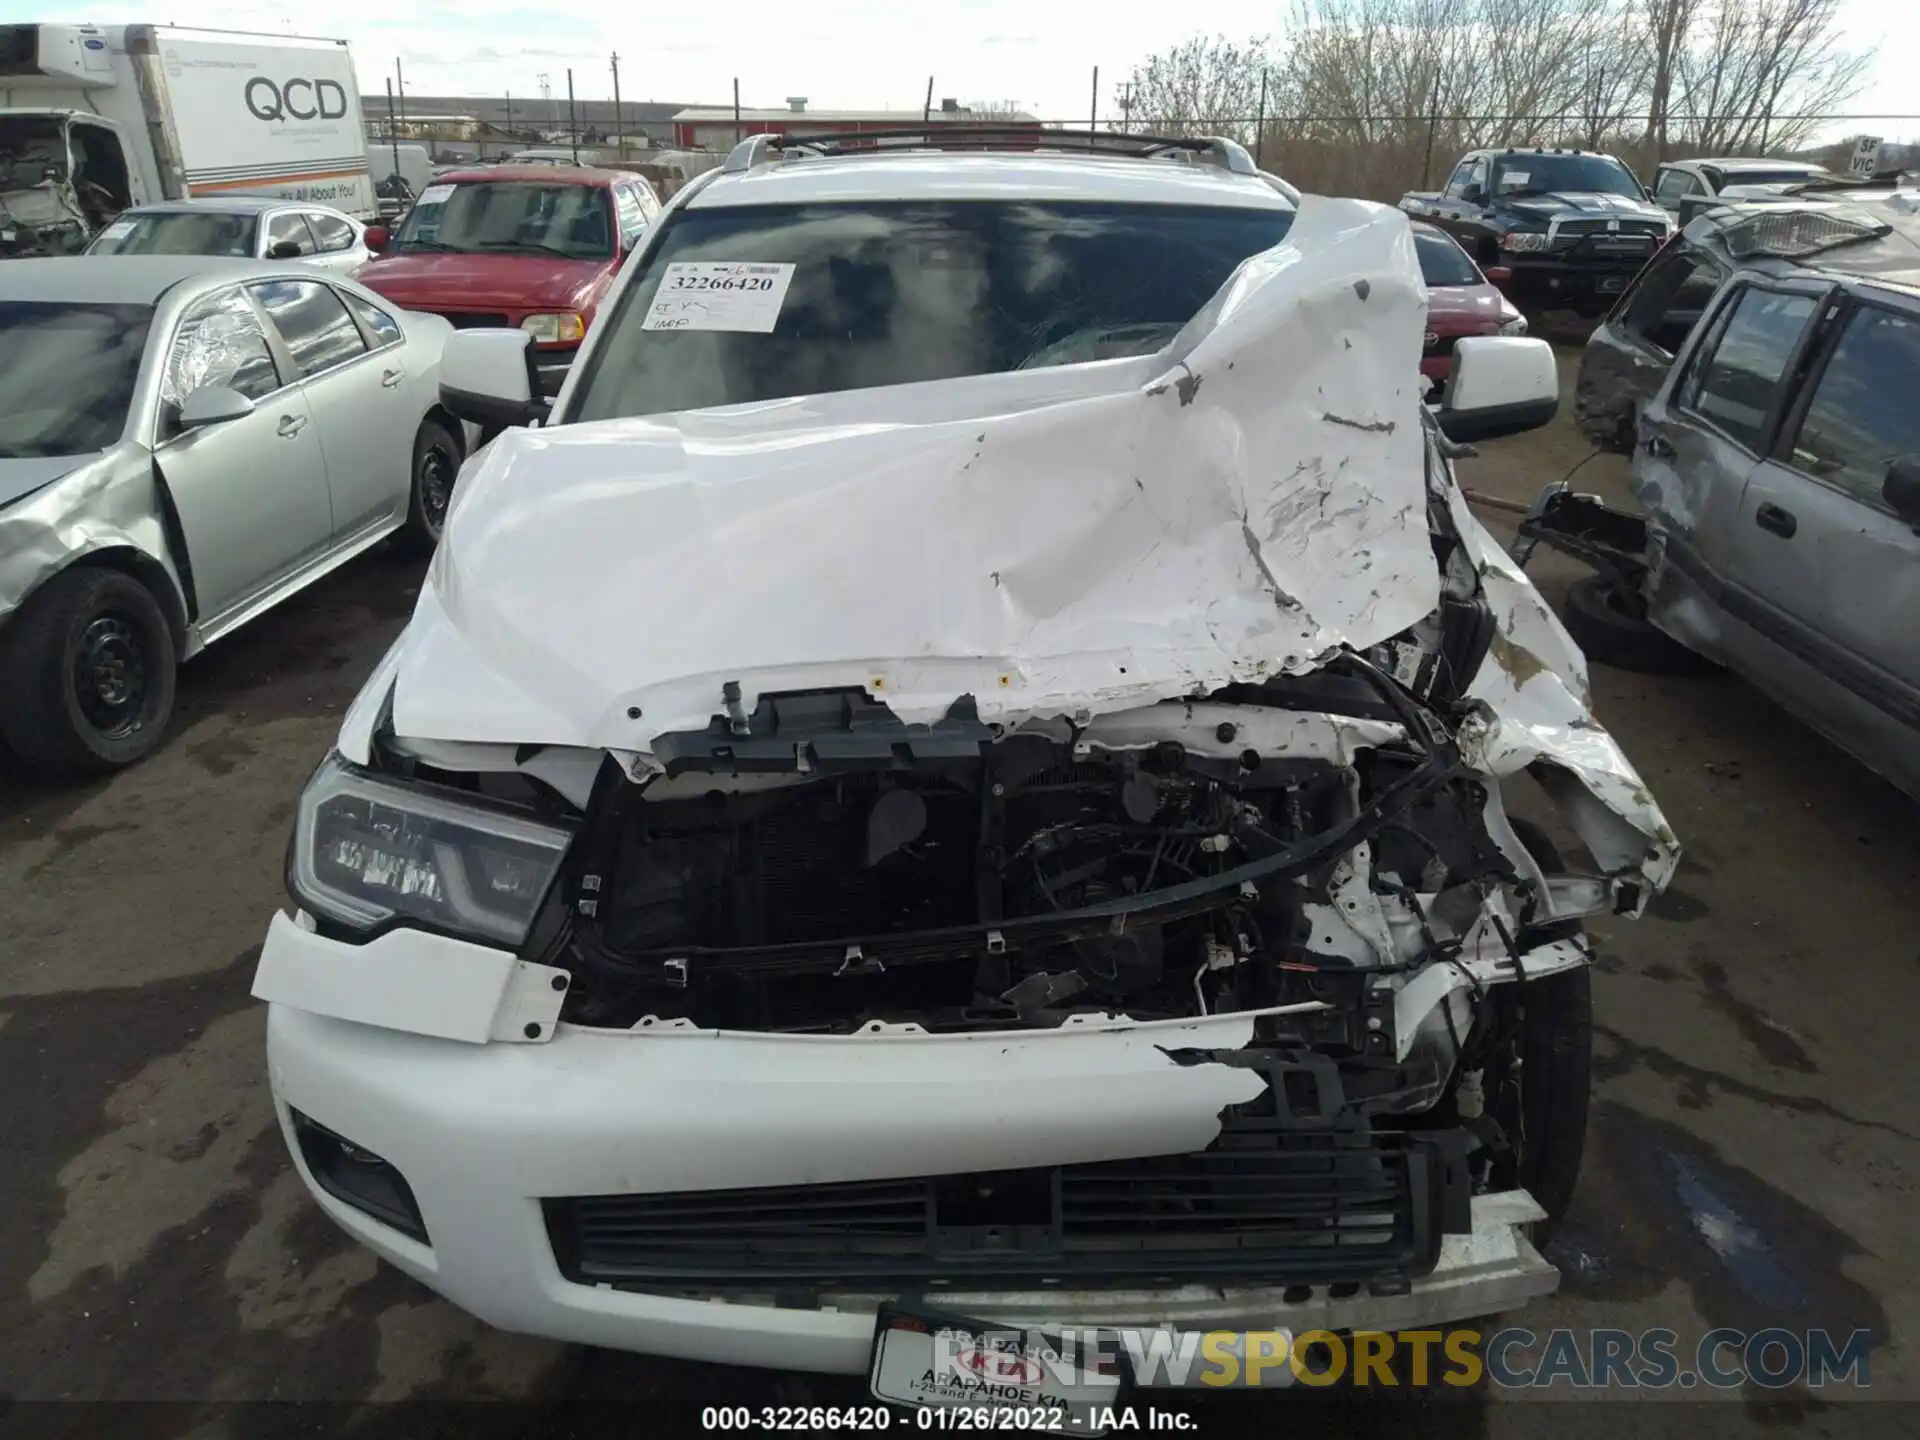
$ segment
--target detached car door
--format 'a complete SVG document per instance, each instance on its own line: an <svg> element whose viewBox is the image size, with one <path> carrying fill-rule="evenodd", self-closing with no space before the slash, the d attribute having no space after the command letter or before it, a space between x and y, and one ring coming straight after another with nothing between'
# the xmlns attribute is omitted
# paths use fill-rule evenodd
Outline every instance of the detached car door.
<svg viewBox="0 0 1920 1440"><path fill-rule="evenodd" d="M199 622L211 632L325 549L334 528L326 469L305 394L292 375L283 372L271 348L263 320L238 285L201 300L182 317L171 338L161 380L161 408L154 457L181 524ZM180 402L203 386L225 386L255 402L252 414L183 433L177 424Z"/></svg>
<svg viewBox="0 0 1920 1440"><path fill-rule="evenodd" d="M1738 279L1727 288L1679 369L1641 417L1632 475L1633 490L1647 512L1654 545L1712 602L1721 604L1737 550L1739 515L1748 480L1772 446L1792 373L1804 353L1832 286L1818 281L1761 282ZM1721 634L1684 608L1662 615L1656 605L1656 619L1682 639L1711 654L1721 653Z"/></svg>
<svg viewBox="0 0 1920 1440"><path fill-rule="evenodd" d="M1829 687L1833 693L1811 721L1876 768L1896 767L1904 750L1906 767L1920 775L1920 535L1888 505L1883 493L1891 463L1920 455L1920 305L1892 298L1843 302L1770 456L1751 473L1735 520L1729 578L1732 604L1762 633L1818 676L1786 677L1801 696Z"/></svg>
<svg viewBox="0 0 1920 1440"><path fill-rule="evenodd" d="M342 542L404 514L412 464L412 442L419 419L407 384L405 345L384 344L376 348L351 315L339 291L318 278L311 280L279 279L255 282L249 287L285 346L313 414L332 492L335 537Z"/></svg>

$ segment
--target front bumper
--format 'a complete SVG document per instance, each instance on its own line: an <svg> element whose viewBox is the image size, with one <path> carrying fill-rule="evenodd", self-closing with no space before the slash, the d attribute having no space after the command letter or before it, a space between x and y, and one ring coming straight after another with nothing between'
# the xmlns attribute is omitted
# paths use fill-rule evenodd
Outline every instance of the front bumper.
<svg viewBox="0 0 1920 1440"><path fill-rule="evenodd" d="M1554 305L1606 309L1629 285L1658 247L1617 257L1577 256L1554 252L1501 252L1501 262L1511 269L1511 278L1505 287L1510 298L1522 306Z"/></svg>
<svg viewBox="0 0 1920 1440"><path fill-rule="evenodd" d="M269 1009L269 1068L277 1112L303 1181L332 1219L379 1254L469 1311L500 1328L561 1340L708 1361L847 1373L864 1370L882 1287L846 1293L820 1286L806 1303L704 1298L698 1287L616 1288L566 1278L542 1200L572 1196L648 1195L1013 1170L1200 1151L1221 1132L1221 1114L1264 1092L1260 1071L1192 1058L1248 1045L1255 1027L1246 1015L1136 1024L1100 1022L1040 1032L927 1035L904 1031L847 1037L731 1034L666 1027L623 1033L563 1026L537 1043L485 1037L501 1012L467 1021L473 1041L433 1038L315 1014L280 1000ZM938 1291L943 1307L993 1322L1215 1329L1403 1328L1488 1314L1553 1291L1559 1276L1527 1243L1523 1227L1541 1214L1524 1191L1472 1198L1469 1232L1435 1235L1435 1267L1399 1285L1149 1281L1094 1289L971 1286ZM366 1214L317 1181L301 1153L293 1111L394 1167L416 1205L424 1242ZM459 979L460 953L421 949L394 983L414 988ZM267 945L354 951L285 925ZM286 971L269 952L262 974Z"/></svg>

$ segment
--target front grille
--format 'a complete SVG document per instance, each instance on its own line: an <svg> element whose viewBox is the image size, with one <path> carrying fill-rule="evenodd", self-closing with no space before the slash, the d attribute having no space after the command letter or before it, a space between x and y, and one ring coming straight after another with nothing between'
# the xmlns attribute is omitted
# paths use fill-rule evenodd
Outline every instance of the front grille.
<svg viewBox="0 0 1920 1440"><path fill-rule="evenodd" d="M1422 1136L1287 1133L1192 1154L1006 1172L699 1192L578 1197L543 1202L560 1271L575 1283L698 1293L1043 1286L1061 1283L1096 1287L1224 1281L1277 1284L1366 1281L1392 1288L1433 1268L1445 1222L1445 1191L1465 1184L1460 1170Z"/></svg>
<svg viewBox="0 0 1920 1440"><path fill-rule="evenodd" d="M502 313L434 311L449 322L457 329L484 328L511 328L507 314Z"/></svg>
<svg viewBox="0 0 1920 1440"><path fill-rule="evenodd" d="M1662 222L1652 219L1623 219L1616 221L1606 218L1561 220L1557 228L1560 236L1611 238L1623 240L1637 240L1650 237L1657 238L1664 235L1666 227ZM1609 229L1617 223L1617 230Z"/></svg>

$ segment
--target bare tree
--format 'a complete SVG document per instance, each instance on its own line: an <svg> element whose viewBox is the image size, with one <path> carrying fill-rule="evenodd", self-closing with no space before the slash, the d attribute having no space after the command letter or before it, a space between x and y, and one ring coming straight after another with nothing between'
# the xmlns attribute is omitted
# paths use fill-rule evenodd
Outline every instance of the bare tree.
<svg viewBox="0 0 1920 1440"><path fill-rule="evenodd" d="M1671 155L1799 147L1828 112L1856 90L1866 61L1842 47L1837 16L1843 0L1295 0L1282 44L1196 38L1146 62L1130 80L1134 116L1156 129L1225 131L1244 136L1265 77L1268 102L1263 151L1302 186L1386 199L1424 183L1459 150L1486 145L1565 144L1622 152L1646 169Z"/></svg>
<svg viewBox="0 0 1920 1440"><path fill-rule="evenodd" d="M1237 43L1222 36L1192 38L1138 66L1123 85L1128 98L1127 118L1130 128L1172 135L1222 133L1247 139L1259 106L1262 75L1270 63L1268 43L1264 36Z"/></svg>
<svg viewBox="0 0 1920 1440"><path fill-rule="evenodd" d="M1702 0L1697 35L1678 52L1677 67L1684 117L1678 129L1686 144L1701 151L1738 153L1771 147L1794 148L1804 144L1818 125L1816 116L1837 106L1858 90L1868 57L1842 48L1838 23L1841 0Z"/></svg>

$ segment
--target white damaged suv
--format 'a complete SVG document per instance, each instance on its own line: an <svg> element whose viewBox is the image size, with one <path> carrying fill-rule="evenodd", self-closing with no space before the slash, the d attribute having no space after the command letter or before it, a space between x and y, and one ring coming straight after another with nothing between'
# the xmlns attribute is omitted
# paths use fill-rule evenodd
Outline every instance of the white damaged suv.
<svg viewBox="0 0 1920 1440"><path fill-rule="evenodd" d="M1639 912L1678 863L1677 841L1625 756L1589 713L1584 662L1530 584L1468 512L1447 463L1457 441L1544 424L1558 398L1552 357L1537 339L1463 340L1445 410L1428 414L1417 373L1427 298L1406 217L1380 205L1296 196L1228 142L1103 141L1104 150L778 147L763 136L677 197L623 273L549 414L517 332L462 332L445 350L443 397L464 418L508 429L466 465L419 605L301 798L288 871L294 911L273 918L258 970L278 1115L301 1175L329 1217L394 1264L495 1325L552 1338L714 1361L869 1374L879 1398L916 1404L970 1394L923 1380L925 1346L975 1327L1393 1328L1496 1313L1556 1286L1530 1229L1568 1204L1585 1136L1590 1040L1585 914ZM1506 808L1523 783L1560 807L1567 858Z"/></svg>

